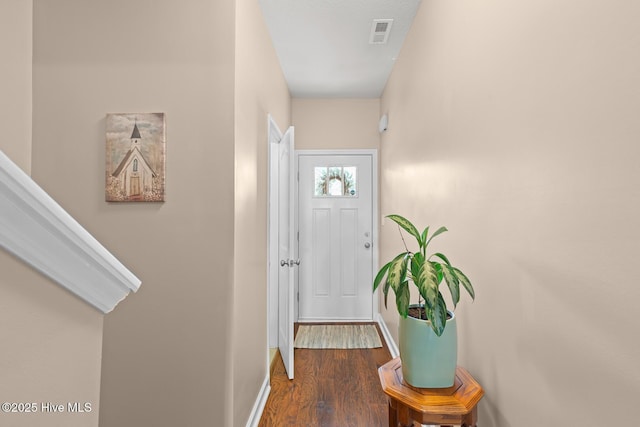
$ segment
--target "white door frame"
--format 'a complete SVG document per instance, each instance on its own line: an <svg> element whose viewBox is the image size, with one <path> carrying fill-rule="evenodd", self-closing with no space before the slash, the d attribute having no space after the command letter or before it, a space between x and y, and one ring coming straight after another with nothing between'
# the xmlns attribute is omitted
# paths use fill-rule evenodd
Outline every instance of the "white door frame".
<svg viewBox="0 0 640 427"><path fill-rule="evenodd" d="M277 181L274 185L274 180L277 180L277 162L272 157L272 144L278 143L282 137L282 133L270 113L268 116L268 136L267 140L268 148L268 205L267 220L268 226L267 233L267 252L268 256L267 265L267 342L268 344L267 355L270 348L278 348L278 312L277 308L278 294L278 243L277 239L278 233L277 215L278 211L278 202ZM268 359L267 365L268 369L270 363Z"/></svg>
<svg viewBox="0 0 640 427"><path fill-rule="evenodd" d="M373 251L372 254L372 278L374 278L378 270L379 254L379 205L378 190L379 186L378 167L378 149L330 149L328 150L295 150L295 173L298 179L296 179L295 198L295 218L296 230L299 234L299 199L298 195L299 175L299 158L301 155L336 156L345 156L370 155L372 159L372 231L371 241ZM371 292L372 316L371 321L375 321L379 312L379 292ZM296 302L295 309L294 318L297 322L299 318L298 305ZM295 294L298 295L299 291L299 280L295 280ZM300 252L297 246L295 251L298 255ZM373 289L373 281L370 288Z"/></svg>

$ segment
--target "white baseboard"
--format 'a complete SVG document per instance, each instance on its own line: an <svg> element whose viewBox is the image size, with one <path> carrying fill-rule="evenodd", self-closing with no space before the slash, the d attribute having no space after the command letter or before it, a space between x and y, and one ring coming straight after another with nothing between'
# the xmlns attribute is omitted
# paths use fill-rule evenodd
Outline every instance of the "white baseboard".
<svg viewBox="0 0 640 427"><path fill-rule="evenodd" d="M259 423L264 409L271 389L269 379L269 375L267 374L259 392L245 427L257 427Z"/></svg>
<svg viewBox="0 0 640 427"><path fill-rule="evenodd" d="M388 347L392 357L394 358L399 356L399 350L395 342L392 337L388 328L381 314L379 312L377 315L377 322L382 332L383 336Z"/></svg>

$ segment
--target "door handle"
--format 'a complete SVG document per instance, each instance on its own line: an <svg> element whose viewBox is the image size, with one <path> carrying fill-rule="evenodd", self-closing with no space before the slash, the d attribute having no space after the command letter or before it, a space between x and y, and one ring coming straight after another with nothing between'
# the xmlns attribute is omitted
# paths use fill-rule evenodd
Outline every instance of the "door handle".
<svg viewBox="0 0 640 427"><path fill-rule="evenodd" d="M372 246L371 245L369 242L366 242L364 245L365 248L368 249Z"/></svg>
<svg viewBox="0 0 640 427"><path fill-rule="evenodd" d="M300 265L300 259L296 260L291 259L287 260L281 260L280 263L281 266L287 266L292 267L295 265Z"/></svg>

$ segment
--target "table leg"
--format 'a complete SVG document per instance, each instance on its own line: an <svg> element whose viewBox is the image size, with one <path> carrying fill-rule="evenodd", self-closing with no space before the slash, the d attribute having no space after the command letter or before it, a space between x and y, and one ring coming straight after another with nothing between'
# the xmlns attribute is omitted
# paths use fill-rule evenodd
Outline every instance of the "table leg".
<svg viewBox="0 0 640 427"><path fill-rule="evenodd" d="M392 407L391 403L390 402L388 406L389 410L389 427L398 427L398 422L397 411L396 409Z"/></svg>
<svg viewBox="0 0 640 427"><path fill-rule="evenodd" d="M477 425L477 406L474 406L471 411L467 416L465 420L465 426L470 427L476 427Z"/></svg>
<svg viewBox="0 0 640 427"><path fill-rule="evenodd" d="M416 425L412 422L408 423L410 424L405 424L405 422L401 422L398 413L398 408L391 405L390 401L388 406L389 410L389 427L413 427Z"/></svg>

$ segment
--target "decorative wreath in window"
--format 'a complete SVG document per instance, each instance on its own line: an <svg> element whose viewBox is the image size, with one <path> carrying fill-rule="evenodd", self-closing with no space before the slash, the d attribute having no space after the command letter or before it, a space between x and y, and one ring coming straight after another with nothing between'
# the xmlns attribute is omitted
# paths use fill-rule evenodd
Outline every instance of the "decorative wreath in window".
<svg viewBox="0 0 640 427"><path fill-rule="evenodd" d="M345 171L343 167L333 167L329 168L324 168L324 169L316 181L316 194L319 195L339 196L346 195L355 195L355 181L353 175L349 171Z"/></svg>

